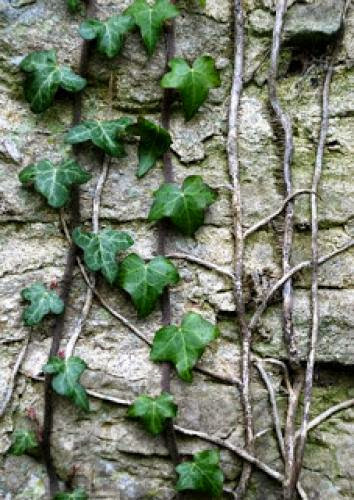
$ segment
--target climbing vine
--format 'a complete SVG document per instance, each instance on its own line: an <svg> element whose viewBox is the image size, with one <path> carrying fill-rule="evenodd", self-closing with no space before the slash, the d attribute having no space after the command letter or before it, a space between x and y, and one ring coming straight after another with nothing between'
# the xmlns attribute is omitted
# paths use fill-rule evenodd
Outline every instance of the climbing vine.
<svg viewBox="0 0 354 500"><path fill-rule="evenodd" d="M268 81L270 104L285 134L285 146L283 164L285 199L280 209L245 231L243 225L243 208L238 145L239 135L239 118L244 76L244 14L241 0L234 0L235 36L235 56L230 108L227 152L232 193L231 202L235 256L233 273L229 273L206 261L183 254L166 254L166 243L171 230L192 237L203 224L206 212L217 199L217 192L196 175L187 176L180 185L174 182L170 147L173 141L170 131L171 106L178 95L186 122L194 117L208 98L209 90L220 86L220 75L211 56L202 54L191 62L175 55L174 23L180 12L174 0L136 0L123 12L103 20L96 19L95 1L67 0L68 11L86 16L79 28L82 44L79 74L59 62L55 50L37 51L25 56L19 66L25 75L24 95L33 113L41 113L54 104L59 88L73 94L73 122L65 137L65 143L73 146L72 153L55 164L43 157L21 170L18 180L27 187L34 188L58 214L70 246L60 293L42 283L30 283L22 292L22 299L27 302L22 318L25 325L31 327L40 324L47 315L55 315L49 358L42 369L45 379L45 408L43 425L39 433L19 429L14 432L10 453L42 455L48 471L51 497L57 500L83 500L88 498L84 490L61 491L52 459L51 438L53 419L53 393L68 398L80 411L89 412L89 396L106 398L86 389L79 380L87 367L84 360L74 355L75 345L89 312L93 296L115 317L148 345L151 361L161 366L161 395L140 394L133 402L106 396L108 401L128 407L127 418L135 419L153 436L163 434L176 472L176 492L195 490L219 498L223 491L237 499L245 496L253 467L258 468L283 485L285 499L292 500L296 490L303 499L306 495L299 480L307 434L312 425L309 418L318 326L318 266L352 246L351 242L329 255L319 257L317 245L317 197L328 125L328 102L332 68L328 69L324 87L322 124L312 189L293 192L291 177L293 146L291 121L281 107L277 94L277 78L283 21L287 6L286 0L278 0ZM142 116L135 120L130 117L112 118L112 108L107 120L82 120L82 102L91 50L96 50L109 60L120 55L126 39L134 29L139 32L149 58L153 55L164 33L166 46L166 70L160 81L164 93L161 108L161 123L155 123ZM198 364L207 346L220 336L217 326L195 312L186 312L179 325L173 324L169 288L182 280L174 260L185 259L225 275L232 280L242 347L241 364L241 379L231 379L201 368ZM147 261L133 252L122 257L135 242L130 234L107 227L101 230L99 222L100 198L112 159L126 156L125 145L129 142L137 145L138 164L134 166L138 180L148 174L162 160L164 181L151 198L148 220L157 225L159 236L159 255ZM194 370L233 386L240 395L243 408L245 432L245 449L195 430L185 429L175 424L178 408L170 388L172 366L181 381L192 383ZM283 274L248 319L244 287L244 258L246 238L284 212ZM288 346L292 381L285 370L289 396L289 402L284 436L272 385L262 360L252 354L252 336L271 298L280 288L283 292L284 335ZM295 430L295 420L305 372L300 366L292 321L292 277L306 266L312 268L312 334L305 380L305 406L299 434ZM284 475L255 457L251 368L253 361L269 393L274 427L284 465ZM98 272L113 290L120 288L129 296L139 319L147 318L161 303L162 325L150 340L104 300L95 287ZM200 438L216 446L230 450L245 462L236 490L226 490L218 450L214 448L195 453L190 461L183 460L178 449L176 433ZM291 268L291 255L295 196L311 194L312 218L312 259ZM79 186L89 181L92 176L79 165L84 153L83 144L92 143L102 164L93 198L92 231L83 230L80 219ZM60 350L65 315L76 263L87 285L85 303L65 351ZM334 411L348 407L345 403Z"/></svg>

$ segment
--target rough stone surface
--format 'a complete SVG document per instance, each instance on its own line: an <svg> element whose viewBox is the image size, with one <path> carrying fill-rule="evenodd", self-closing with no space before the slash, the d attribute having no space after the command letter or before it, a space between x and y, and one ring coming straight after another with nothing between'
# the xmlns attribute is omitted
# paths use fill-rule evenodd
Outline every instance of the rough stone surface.
<svg viewBox="0 0 354 500"><path fill-rule="evenodd" d="M294 6L289 10L284 28L285 34L289 41L306 43L311 42L315 45L319 42L327 42L337 35L342 25L342 12L344 4L344 0L322 0L308 5L302 5L298 4Z"/></svg>
<svg viewBox="0 0 354 500"><path fill-rule="evenodd" d="M23 97L19 62L29 51L56 48L60 61L78 68L80 49L78 27L82 17L67 13L64 0L0 1L0 402L5 394L13 366L26 336L31 335L27 356L19 374L11 403L0 421L0 500L49 500L45 466L32 456L15 457L7 454L14 429L33 425L26 417L27 409L34 408L41 421L43 414L43 383L37 379L49 352L51 318L29 332L21 323L21 289L36 281L61 283L67 248L56 210L49 210L40 195L20 186L17 175L26 164L46 157L56 161L71 151L62 141L72 118L72 99L61 93L54 106L41 115L33 115ZM176 21L177 54L191 60L203 53L213 55L221 74L222 86L211 91L208 100L192 121L185 123L177 100L171 122L174 175L178 183L190 174L200 174L220 195L208 212L205 224L192 239L170 231L167 252L185 252L231 271L233 259L232 222L226 148L227 117L232 69L232 12L230 0L207 0L204 12L197 1L179 1L182 14ZM54 460L62 482L67 479L74 464L80 467L73 483L86 488L91 499L118 500L173 500L174 471L162 438L150 438L137 423L126 419L126 408L90 397L91 412L85 416L64 400L56 400L53 439ZM283 198L281 145L270 110L266 83L276 0L243 0L246 13L246 42L245 85L240 116L240 159L246 228L277 209ZM294 189L310 189L321 113L321 97L325 54L299 56L299 48L305 36L327 38L338 34L341 1L295 0L289 2L287 29L292 43L280 53L279 95L293 122L295 147L293 170ZM320 255L330 253L354 237L353 166L353 111L354 11L351 7L337 57L331 89L330 125L319 195ZM354 395L350 371L354 364L353 340L354 254L352 249L320 267L320 334L312 416ZM95 301L75 351L89 366L82 379L86 388L129 401L142 393L160 393L160 367L149 362L148 348ZM83 111L84 119L108 117L110 74L113 78L112 117L143 115L159 122L162 92L159 83L164 71L164 48L162 42L149 60L136 33L130 34L121 57L108 62L96 54L91 59ZM231 280L195 264L177 260L182 281L171 290L172 320L177 323L186 311L193 310L218 323L222 336L206 350L201 362L206 369L230 376L240 376L240 345ZM152 194L163 180L161 163L142 180L136 178L136 146L129 144L126 158L113 160L102 197L101 224L129 232L136 241L132 250L147 259L157 254L157 227L146 221ZM354 409L342 411L310 433L301 481L310 499L345 500L352 498L354 461L353 456ZM185 384L173 375L171 389L179 405L177 423L243 445L242 410L237 390L196 373L192 384ZM248 315L281 274L282 217L246 240L245 282ZM283 468L273 432L267 393L255 370L252 387L256 432L262 432L256 442L256 455L278 470ZM255 333L253 349L260 357L287 358L282 336L280 295L275 297ZM302 271L295 279L295 327L304 360L310 323L310 271ZM145 321L139 321L126 295L99 282L99 289L112 306L138 327L150 340L161 325L161 314L158 309ZM296 227L292 259L293 265L310 258L309 201L307 194L296 200ZM89 145L80 161L94 176L81 190L82 223L89 229L93 191L100 166L96 152ZM64 349L83 304L86 286L76 270L62 345ZM279 487L262 473L254 471L247 499L274 500L281 498ZM227 485L235 487L243 463L228 451L220 454ZM283 420L287 397L279 368L266 365L276 391L280 412ZM127 8L130 0L97 0L100 19ZM211 446L201 440L178 438L181 453L186 456Z"/></svg>

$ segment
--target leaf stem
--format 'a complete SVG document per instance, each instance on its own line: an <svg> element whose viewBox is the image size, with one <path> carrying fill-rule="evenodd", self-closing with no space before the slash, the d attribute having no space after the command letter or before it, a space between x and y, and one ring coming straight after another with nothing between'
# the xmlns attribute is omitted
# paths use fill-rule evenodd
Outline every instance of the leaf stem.
<svg viewBox="0 0 354 500"><path fill-rule="evenodd" d="M25 357L30 338L29 334L25 339L23 346L17 358L10 377L10 380L7 386L4 397L0 404L0 419L4 415L7 407L12 397L16 382L16 377L21 367L21 365Z"/></svg>
<svg viewBox="0 0 354 500"><path fill-rule="evenodd" d="M295 198L300 195L306 194L310 194L313 192L308 189L301 189L292 193L284 199L280 207L275 211L271 214L262 219L257 223L248 229L244 233L244 238L248 237L265 225L269 223L275 218L282 213L287 206L289 202L290 202Z"/></svg>
<svg viewBox="0 0 354 500"><path fill-rule="evenodd" d="M311 259L300 263L291 268L288 273L285 274L276 282L265 296L255 311L249 323L249 327L252 331L256 327L259 321L269 302L274 295L283 285L288 279L292 277L300 271L306 268L311 267L312 263ZM354 240L349 240L348 243L328 254L319 258L318 263L320 265L325 263L335 257L341 254L354 246Z"/></svg>
<svg viewBox="0 0 354 500"><path fill-rule="evenodd" d="M292 496L291 489L297 482L301 471L303 460L307 436L307 429L309 421L312 395L314 371L316 352L319 330L319 321L320 321L318 292L319 280L318 274L319 264L318 235L318 200L316 194L318 190L323 167L323 160L325 147L329 124L329 104L330 86L333 74L333 67L330 62L326 75L324 83L322 101L322 117L319 140L317 150L312 186L311 205L311 238L312 260L311 301L312 320L311 329L311 334L306 368L303 411L301 424L300 435L296 452L296 464L292 469L288 488L285 492L284 498L291 500Z"/></svg>
<svg viewBox="0 0 354 500"><path fill-rule="evenodd" d="M283 173L286 196L290 197L292 190L292 176L291 167L293 156L293 139L292 124L288 115L282 107L278 97L276 80L278 75L279 59L281 44L281 39L285 15L287 10L287 0L278 0L276 6L276 18L273 33L270 70L269 69L268 81L269 99L274 112L279 123L283 130L285 137L285 147L283 159ZM290 362L292 365L297 366L298 362L297 342L294 336L293 323L293 296L292 281L290 277L284 284L283 289L283 308L284 334L288 349ZM282 255L282 265L284 274L288 273L290 269L290 265L293 235L294 204L290 199L286 206L285 213L283 242Z"/></svg>
<svg viewBox="0 0 354 500"><path fill-rule="evenodd" d="M48 373L45 377L44 392L44 409L42 446L43 456L46 467L49 480L49 491L50 497L54 497L59 490L59 484L55 468L53 463L51 449L51 438L53 423L53 391L51 386L52 376ZM60 296L66 307L68 303L72 284L76 258L76 246L71 242L67 256L61 288L61 292ZM52 341L49 356L54 356L58 353L63 332L65 317L65 311L64 314L56 317L52 330ZM72 199L70 209L71 228L76 227L80 221L80 209L79 188L75 187L72 191ZM79 71L80 76L85 76L87 72L89 61L89 43L83 40L81 48ZM81 121L82 107L82 91L74 95L72 126L76 125ZM93 16L95 8L95 0L87 0L87 17ZM75 147L74 152L77 156L79 153L79 148Z"/></svg>
<svg viewBox="0 0 354 500"><path fill-rule="evenodd" d="M254 436L252 407L250 391L250 373L251 331L248 327L246 319L243 285L244 259L243 217L240 178L240 168L238 146L240 101L243 89L244 49L244 14L241 0L234 0L234 9L235 36L234 45L234 67L229 114L229 123L227 147L230 182L233 188L232 201L233 233L235 245L234 263L235 273L233 282L237 316L240 328L242 340L241 373L242 384L241 389L241 395L244 417L246 450L252 454L254 450ZM252 469L249 461L243 465L241 477L234 498L243 498L246 492Z"/></svg>

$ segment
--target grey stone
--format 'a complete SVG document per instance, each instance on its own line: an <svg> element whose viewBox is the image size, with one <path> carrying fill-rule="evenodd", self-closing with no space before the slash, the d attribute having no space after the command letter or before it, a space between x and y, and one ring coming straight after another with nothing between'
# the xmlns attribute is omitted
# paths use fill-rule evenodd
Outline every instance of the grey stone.
<svg viewBox="0 0 354 500"><path fill-rule="evenodd" d="M22 7L28 5L33 4L38 0L11 0L11 5L16 8Z"/></svg>
<svg viewBox="0 0 354 500"><path fill-rule="evenodd" d="M268 12L264 10L260 9L255 9L257 10L252 11L249 17L249 21L250 25L256 34L260 35L268 35L272 32L274 23L274 17Z"/></svg>
<svg viewBox="0 0 354 500"><path fill-rule="evenodd" d="M286 21L284 27L284 33L290 43L310 44L308 47L314 46L332 40L337 35L341 28L342 24L342 13L344 5L344 0L322 0L306 5L296 4L288 11Z"/></svg>

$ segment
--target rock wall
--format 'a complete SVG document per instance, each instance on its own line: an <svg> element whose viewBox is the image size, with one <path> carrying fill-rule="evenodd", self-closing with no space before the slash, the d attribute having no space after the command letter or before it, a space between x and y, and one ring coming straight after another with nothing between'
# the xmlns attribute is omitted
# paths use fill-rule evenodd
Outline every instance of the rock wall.
<svg viewBox="0 0 354 500"><path fill-rule="evenodd" d="M29 332L21 323L20 289L35 281L61 280L68 248L55 210L49 210L39 195L21 187L17 174L27 164L45 157L56 160L71 150L62 141L71 121L72 100L63 94L45 114L33 115L23 97L19 62L29 51L56 48L60 61L77 67L81 40L77 31L81 16L69 16L63 0L0 0L0 221L0 399L5 392L16 359ZM213 55L222 74L222 87L212 91L206 104L193 120L186 124L177 105L172 117L173 165L177 182L191 174L200 174L220 195L209 211L206 223L192 239L171 233L167 250L205 258L231 272L233 255L229 184L225 149L232 66L232 16L230 0L208 0L204 11L196 1L179 1L182 13L176 20L177 54L191 60L203 53ZM63 481L75 464L79 466L75 481L87 489L90 499L173 499L174 472L162 439L149 437L139 425L126 419L126 408L91 398L91 413L85 416L67 401L56 402L53 438L54 462ZM240 150L246 227L275 210L282 202L281 145L270 113L266 83L275 0L246 0L246 85L242 100ZM285 33L288 41L281 52L280 97L293 122L295 138L294 189L310 188L321 113L321 96L324 71L324 45L338 37L341 0L291 1ZM331 87L330 122L319 201L320 253L326 255L354 237L353 166L353 114L354 8L350 9ZM348 251L320 267L320 337L312 416L354 395L350 369L354 363L353 251ZM84 387L124 399L132 399L141 393L158 394L160 390L160 367L149 362L147 347L96 302L75 351L90 367L83 378ZM110 62L96 55L91 60L88 86L84 94L84 118L107 118L109 77L113 74L113 117L142 114L159 121L162 91L158 85L164 70L164 48L162 43L149 61L136 33L128 37L122 56ZM40 374L49 349L50 318L32 331L28 352L20 372L11 403L0 423L0 499L48 499L45 467L33 458L7 455L12 431L27 424L26 411L32 406L41 419L43 411L43 383L32 378ZM182 282L172 290L173 319L176 323L187 310L199 312L206 318L218 322L222 335L205 353L201 365L223 374L239 376L239 333L234 316L235 308L230 280L194 264L178 261ZM340 500L354 498L353 408L332 417L309 434L302 480L310 499ZM128 231L135 239L134 251L147 258L157 254L157 228L146 220L153 192L162 181L161 164L140 181L135 178L136 151L128 145L128 157L113 161L102 198L101 223ZM242 412L238 390L197 373L191 386L173 376L172 391L179 405L178 424L243 445ZM282 217L249 239L246 252L247 307L250 312L265 292L281 275ZM267 393L255 370L252 383L256 432L265 431L256 440L256 455L279 471L283 469L273 432ZM279 297L269 307L254 338L254 353L285 360ZM305 358L310 314L309 297L310 273L303 270L295 280L295 329L302 341L302 354ZM159 310L141 322L124 294L101 283L98 288L111 304L151 338L160 324ZM309 202L305 195L296 201L296 229L293 264L310 257ZM83 166L92 172L93 180L81 189L82 219L90 226L91 201L95 180L100 168L95 152L88 146ZM256 469L247 498L270 500L280 498L280 487ZM86 287L77 271L65 325L64 347L83 303ZM236 485L242 462L224 449L220 457L228 486ZM97 0L101 19L128 6L130 0ZM282 417L287 404L279 369L269 367ZM181 453L188 454L211 446L201 440L178 438Z"/></svg>

